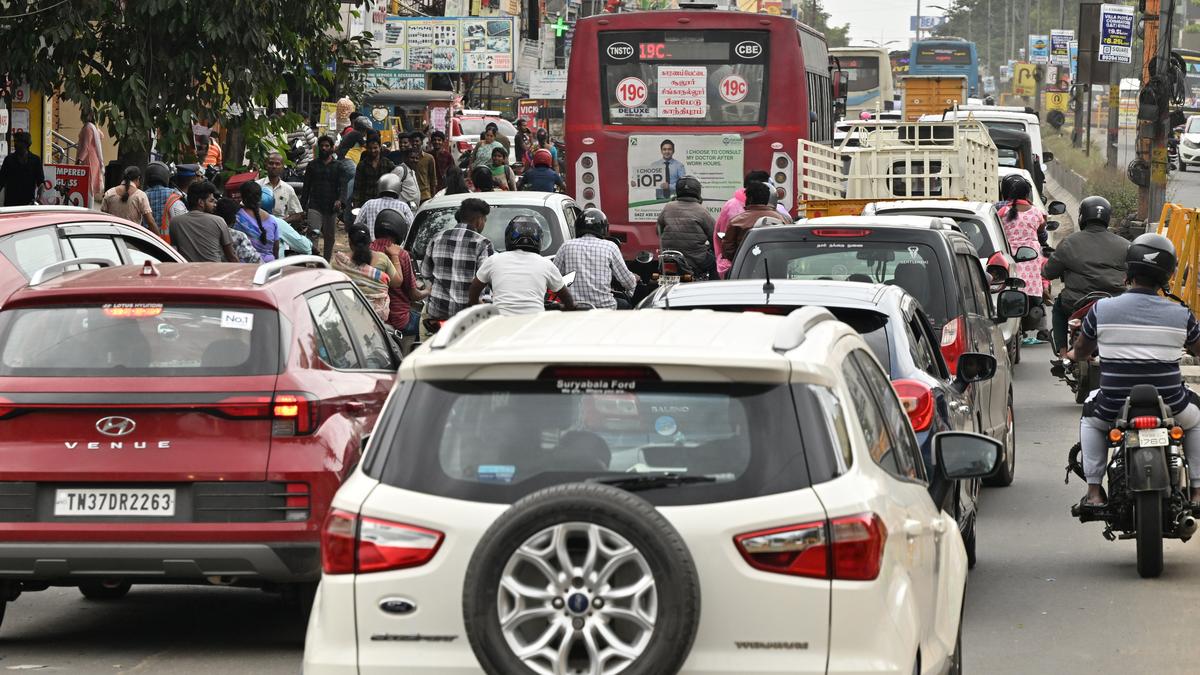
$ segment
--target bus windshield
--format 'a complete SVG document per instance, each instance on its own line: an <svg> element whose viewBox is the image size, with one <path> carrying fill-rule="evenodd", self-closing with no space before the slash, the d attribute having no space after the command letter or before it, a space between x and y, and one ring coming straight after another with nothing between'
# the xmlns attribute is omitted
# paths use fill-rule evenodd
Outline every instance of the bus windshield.
<svg viewBox="0 0 1200 675"><path fill-rule="evenodd" d="M871 90L880 86L880 68L879 57L871 56L840 56L839 61L843 70L847 72L850 91L854 92Z"/></svg>
<svg viewBox="0 0 1200 675"><path fill-rule="evenodd" d="M768 32L720 30L688 31L645 30L601 33L600 56L603 115L605 124L635 126L764 126L766 121L766 83L768 79Z"/></svg>

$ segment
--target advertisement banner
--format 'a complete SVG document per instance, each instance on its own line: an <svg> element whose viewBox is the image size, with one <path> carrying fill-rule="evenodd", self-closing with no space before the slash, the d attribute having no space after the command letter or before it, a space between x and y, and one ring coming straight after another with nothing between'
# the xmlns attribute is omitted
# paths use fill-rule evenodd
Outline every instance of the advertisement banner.
<svg viewBox="0 0 1200 675"><path fill-rule="evenodd" d="M1030 62L1034 64L1047 64L1049 60L1050 45L1048 35L1029 35L1029 48Z"/></svg>
<svg viewBox="0 0 1200 675"><path fill-rule="evenodd" d="M1070 62L1070 56L1069 47L1070 43L1074 38L1074 30L1060 30L1056 29L1051 31L1050 40L1050 64L1058 66L1068 66Z"/></svg>
<svg viewBox="0 0 1200 675"><path fill-rule="evenodd" d="M917 31L919 29L923 31L931 31L937 28L943 24L949 22L949 17L943 16L933 16L923 15L921 16L910 16L910 31Z"/></svg>
<svg viewBox="0 0 1200 675"><path fill-rule="evenodd" d="M1069 44L1070 74L1070 81L1073 82L1076 80L1078 69L1078 62L1079 44L1077 40L1072 40Z"/></svg>
<svg viewBox="0 0 1200 675"><path fill-rule="evenodd" d="M88 208L92 207L92 197L90 187L90 168L86 166L72 165L44 164L45 181L39 203L46 205L67 205Z"/></svg>
<svg viewBox="0 0 1200 675"><path fill-rule="evenodd" d="M714 218L718 216L723 205L743 184L743 140L740 134L716 134L694 135L671 134L651 135L629 135L627 157L629 205L628 216L631 222L656 221L665 203L673 199L675 184L684 175L695 176L703 186L704 204Z"/></svg>
<svg viewBox="0 0 1200 675"><path fill-rule="evenodd" d="M530 97L539 99L562 100L566 98L567 82L567 69L536 69L531 72L530 87Z"/></svg>
<svg viewBox="0 0 1200 675"><path fill-rule="evenodd" d="M1134 7L1114 4L1102 4L1100 12L1100 51L1097 59L1102 62L1114 62L1128 64L1132 62L1133 33L1134 29Z"/></svg>
<svg viewBox="0 0 1200 675"><path fill-rule="evenodd" d="M406 71L411 73L470 72L512 72L515 67L515 19L511 17L484 18L476 17L410 17L388 16L384 29L378 65L380 69Z"/></svg>
<svg viewBox="0 0 1200 675"><path fill-rule="evenodd" d="M537 117L540 110L540 101L535 99L521 99L518 101L517 120L525 120L528 126L532 128L536 126Z"/></svg>

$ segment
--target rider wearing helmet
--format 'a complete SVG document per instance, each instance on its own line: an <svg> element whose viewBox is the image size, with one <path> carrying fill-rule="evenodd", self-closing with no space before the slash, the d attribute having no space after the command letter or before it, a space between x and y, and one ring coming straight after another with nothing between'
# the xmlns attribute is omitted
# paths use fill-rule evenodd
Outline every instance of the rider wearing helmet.
<svg viewBox="0 0 1200 675"><path fill-rule="evenodd" d="M360 209L355 219L355 223L360 223L374 231L376 227L377 215L385 210L396 211L405 222L405 230L413 222L413 213L407 202L400 198L402 183L400 176L394 173L385 173L378 178L378 196L367 201Z"/></svg>
<svg viewBox="0 0 1200 675"><path fill-rule="evenodd" d="M157 234L169 240L169 226L171 218L184 215L188 210L184 194L170 186L171 171L165 163L158 161L152 161L146 166L145 181L145 192L150 205L153 220L158 228Z"/></svg>
<svg viewBox="0 0 1200 675"><path fill-rule="evenodd" d="M1177 265L1176 251L1171 242L1161 235L1148 233L1137 237L1126 252L1128 290L1121 296L1099 300L1088 312L1079 335L1068 357L1074 360L1086 359L1099 349L1100 386L1085 403L1080 433L1085 475L1088 485L1086 504L1102 504L1103 496L1100 486L1107 462L1107 433L1135 384L1150 384L1155 386L1164 403L1171 408L1175 423L1186 431L1184 445L1189 465L1192 503L1200 502L1200 432L1191 433L1200 422L1200 411L1195 396L1184 385L1179 363L1184 349L1194 355L1200 355L1200 325L1187 307L1158 294L1168 283Z"/></svg>
<svg viewBox="0 0 1200 675"><path fill-rule="evenodd" d="M566 191L565 183L560 175L552 168L553 156L549 149L540 148L533 153L533 168L525 171L517 185L517 190L527 190L547 192Z"/></svg>
<svg viewBox="0 0 1200 675"><path fill-rule="evenodd" d="M716 260L713 248L715 221L702 202L702 185L695 176L685 175L676 181L675 190L676 198L665 205L657 220L661 249L677 250L683 254L697 278L717 278Z"/></svg>
<svg viewBox="0 0 1200 675"><path fill-rule="evenodd" d="M1126 272L1126 253L1130 243L1108 229L1113 207L1103 197L1091 196L1081 201L1077 221L1078 231L1066 237L1051 255L1041 272L1046 280L1062 279L1064 288L1054 303L1052 315L1054 344L1060 357L1065 357L1067 349L1067 321L1086 295L1095 292L1105 292L1115 296L1123 291Z"/></svg>
<svg viewBox="0 0 1200 675"><path fill-rule="evenodd" d="M625 264L617 244L607 239L609 227L608 219L600 209L586 209L575 223L577 238L565 242L554 257L554 264L564 275L572 272L576 275L572 287L572 295L576 300L589 304L598 309L630 308L629 303L614 298L612 291L614 281L619 282L632 297L637 285L638 279Z"/></svg>
<svg viewBox="0 0 1200 675"><path fill-rule="evenodd" d="M531 215L520 215L513 218L506 227L504 241L505 251L488 257L479 267L469 289L469 304L474 305L480 303L480 294L489 283L492 289L492 302L503 315L533 314L544 311L546 292L556 292L566 309L575 309L574 302L557 267L547 258L542 256L543 228L538 218Z"/></svg>
<svg viewBox="0 0 1200 675"><path fill-rule="evenodd" d="M370 245L371 250L385 254L394 265L400 284L388 287L390 308L387 323L401 332L404 339L404 353L408 352L419 331L420 311L413 311L412 304L429 296L429 289L420 285L414 274L411 256L403 247L409 228L410 217L396 210L386 208L374 217L373 233L375 238Z"/></svg>

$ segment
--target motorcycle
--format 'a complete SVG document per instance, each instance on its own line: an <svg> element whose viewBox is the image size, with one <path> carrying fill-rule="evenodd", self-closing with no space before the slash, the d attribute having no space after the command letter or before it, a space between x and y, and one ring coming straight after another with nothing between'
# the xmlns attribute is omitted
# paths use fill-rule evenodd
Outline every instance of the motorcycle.
<svg viewBox="0 0 1200 675"><path fill-rule="evenodd" d="M1173 420L1171 411L1163 402L1154 386L1142 383L1134 386L1107 436L1111 458L1106 469L1108 491L1104 505L1092 505L1083 501L1071 507L1071 514L1082 522L1100 521L1106 524L1103 536L1110 541L1136 539L1138 573L1142 578L1158 577L1163 568L1163 538L1174 538L1187 542L1197 530L1197 520L1190 501L1188 463L1183 448L1184 431ZM1066 483L1073 473L1084 479L1080 445L1076 444L1069 452Z"/></svg>
<svg viewBox="0 0 1200 675"><path fill-rule="evenodd" d="M1084 403L1090 393L1099 387L1100 372L1097 355L1093 355L1087 362L1074 362L1064 359L1060 361L1056 360L1051 370L1052 374L1068 384L1075 396L1076 403ZM1078 308L1069 316L1067 342L1068 346L1073 345L1081 330L1083 321L1091 307L1099 300L1112 296L1108 292L1091 292L1081 300Z"/></svg>
<svg viewBox="0 0 1200 675"><path fill-rule="evenodd" d="M660 252L659 259L659 271L652 275L652 280L656 282L658 287L667 287L695 280L698 276L685 256L680 251L668 249Z"/></svg>

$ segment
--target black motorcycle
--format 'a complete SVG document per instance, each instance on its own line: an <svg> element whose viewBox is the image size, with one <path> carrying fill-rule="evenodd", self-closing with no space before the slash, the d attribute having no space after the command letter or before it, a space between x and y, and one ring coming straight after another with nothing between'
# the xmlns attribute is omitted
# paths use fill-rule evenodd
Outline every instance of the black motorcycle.
<svg viewBox="0 0 1200 675"><path fill-rule="evenodd" d="M1196 532L1197 522L1190 500L1188 463L1183 448L1184 432L1174 421L1171 412L1152 385L1142 384L1134 386L1107 436L1111 458L1106 470L1108 491L1104 505L1091 505L1083 501L1071 507L1071 513L1082 522L1103 521L1106 525L1103 536L1110 541L1118 539L1136 539L1138 574L1144 578L1160 576L1163 566L1163 538L1176 538L1186 542ZM1067 482L1072 472L1084 479L1080 445L1076 444L1069 453Z"/></svg>

